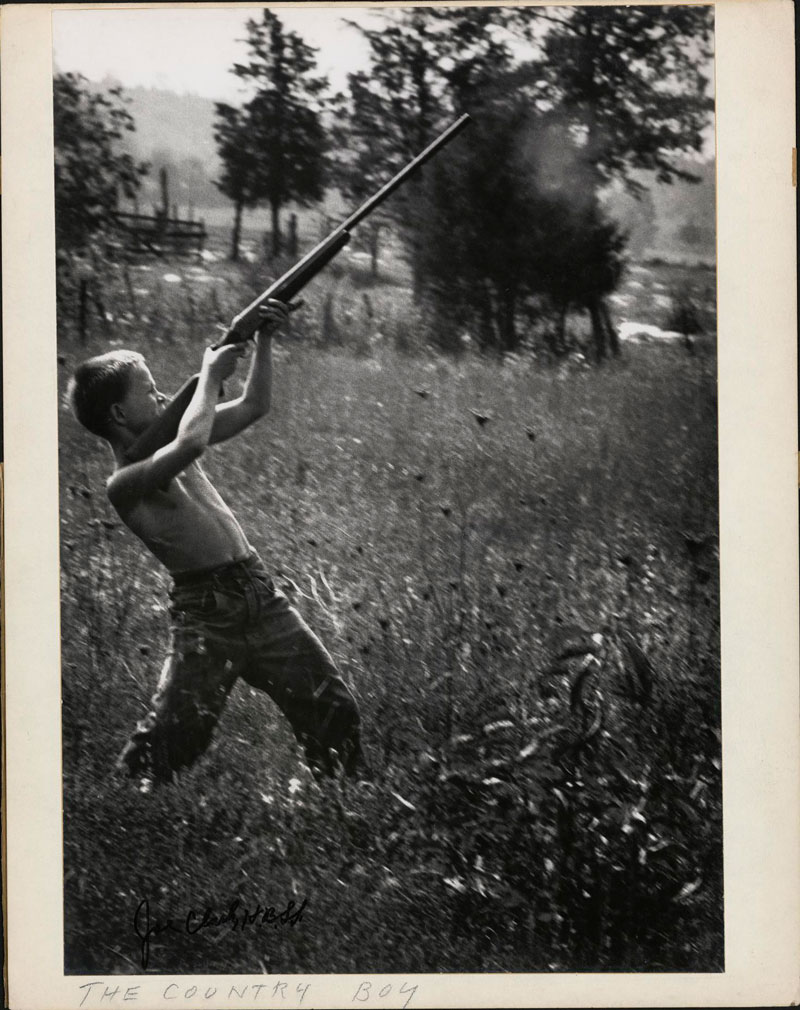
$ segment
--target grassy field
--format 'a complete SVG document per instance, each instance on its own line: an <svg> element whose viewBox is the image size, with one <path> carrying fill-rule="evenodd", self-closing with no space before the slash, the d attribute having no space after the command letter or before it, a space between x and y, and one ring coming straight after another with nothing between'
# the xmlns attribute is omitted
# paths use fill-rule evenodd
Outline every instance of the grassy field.
<svg viewBox="0 0 800 1010"><path fill-rule="evenodd" d="M376 783L315 785L272 701L241 684L235 689L211 750L178 784L146 795L110 776L113 762L154 688L167 638L166 578L117 520L102 494L110 457L63 410L60 414L66 971L140 973L141 944L132 925L138 904L147 897L152 918L184 920L188 910L307 902L301 922L281 927L166 932L150 942L149 972L717 971L723 968L716 447L715 336L710 326L693 356L678 343L627 344L622 358L596 369L575 360L554 365L523 353L500 362L471 353L445 359L423 349L427 318L411 306L400 276L371 287L358 259L325 273L277 348L273 414L232 443L209 450L204 464L281 584L326 643L360 703ZM63 384L77 360L112 346L132 346L144 352L162 388L171 390L196 369L215 322L225 320L264 284L264 265L216 262L102 267L83 343L72 290L61 301L59 351ZM630 271L616 308L638 321L666 327L669 305L654 298L691 279L708 319L713 318L713 274L646 265Z"/></svg>

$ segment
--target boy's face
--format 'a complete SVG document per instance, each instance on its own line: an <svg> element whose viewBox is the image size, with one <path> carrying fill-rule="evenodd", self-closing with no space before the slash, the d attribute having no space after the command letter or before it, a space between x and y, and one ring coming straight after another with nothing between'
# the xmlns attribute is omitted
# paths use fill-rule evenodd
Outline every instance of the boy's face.
<svg viewBox="0 0 800 1010"><path fill-rule="evenodd" d="M159 415L168 398L159 393L149 369L143 364L136 364L129 373L128 389L124 398L118 405L122 412L125 427L137 434L144 431Z"/></svg>

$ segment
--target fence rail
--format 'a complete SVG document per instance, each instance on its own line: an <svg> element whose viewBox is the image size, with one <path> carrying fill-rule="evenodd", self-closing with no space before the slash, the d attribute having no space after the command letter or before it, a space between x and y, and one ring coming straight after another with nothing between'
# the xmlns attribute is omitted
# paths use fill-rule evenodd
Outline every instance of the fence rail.
<svg viewBox="0 0 800 1010"><path fill-rule="evenodd" d="M157 255L168 253L184 254L189 253L202 254L207 234L204 222L187 220L167 216L163 214L151 215L123 212L118 212L113 216L118 230L127 251L135 253L151 253Z"/></svg>

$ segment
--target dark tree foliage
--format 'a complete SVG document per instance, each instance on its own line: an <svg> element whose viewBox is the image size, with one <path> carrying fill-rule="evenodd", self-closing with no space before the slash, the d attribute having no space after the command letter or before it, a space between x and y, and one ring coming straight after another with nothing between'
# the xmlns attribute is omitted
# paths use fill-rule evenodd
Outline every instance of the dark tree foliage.
<svg viewBox="0 0 800 1010"><path fill-rule="evenodd" d="M374 181L379 174L388 176L422 150L433 137L442 123L444 112L444 87L438 72L441 38L430 30L432 24L429 10L414 9L391 13L380 29L368 29L358 26L370 46L372 62L369 74L357 74L350 77L351 122L353 149L358 153L343 187L350 193L359 167ZM419 210L423 181L418 173L388 205L387 210L406 242L412 273L412 285L415 298L420 295L419 244Z"/></svg>
<svg viewBox="0 0 800 1010"><path fill-rule="evenodd" d="M703 130L713 109L713 99L708 95L709 81L702 68L711 54L709 46L713 28L713 8L698 6L603 7L589 6L564 9L557 14L545 13L551 27L544 41L543 66L551 101L559 108L568 126L582 135L586 181L593 191L612 179L621 178L636 189L632 173L636 169L654 170L658 181L668 183L677 179L696 180L680 163L681 156L701 151Z"/></svg>
<svg viewBox="0 0 800 1010"><path fill-rule="evenodd" d="M355 25L370 45L371 71L350 76L348 144L356 153L349 166L349 177L354 180L359 169L373 179L380 175L381 180L421 151L447 123L466 110L469 100L510 64L510 52L492 33L493 11L486 9L444 9L428 8L386 11L380 27L371 28ZM428 169L411 179L386 209L408 246L415 297L422 293L420 233L424 225L420 215Z"/></svg>
<svg viewBox="0 0 800 1010"><path fill-rule="evenodd" d="M444 53L441 33L434 30L435 24L428 9L408 9L384 13L381 28L367 28L354 24L369 44L371 59L369 75L355 75L374 97L375 101L370 110L376 146L391 156L397 164L407 161L431 139L441 122L447 103L439 68Z"/></svg>
<svg viewBox="0 0 800 1010"><path fill-rule="evenodd" d="M120 197L133 198L147 169L145 164L136 162L123 148L124 135L135 130L134 120L126 108L122 89L116 86L104 94L91 91L83 75L62 72L54 76L55 212L57 245L62 249L83 248L92 236L108 228Z"/></svg>
<svg viewBox="0 0 800 1010"><path fill-rule="evenodd" d="M508 22L529 33L532 25L546 24L548 30L543 40L542 85L539 95L540 106L557 112L569 134L579 142L579 156L570 162L575 199L584 201L591 213L596 214L600 189L613 179L620 179L635 193L640 187L632 173L641 169L653 171L658 182L669 183L677 179L698 181L681 163L681 158L702 150L702 134L713 106L703 68L710 55L709 45L713 28L713 11L710 7L694 6L609 7L583 6L521 13L508 8ZM604 300L600 297L588 301L598 359L619 347Z"/></svg>
<svg viewBox="0 0 800 1010"><path fill-rule="evenodd" d="M517 154L517 138L525 113L519 108L497 107L494 118L482 117L470 128L469 144L460 144L457 152L449 151L448 165L434 164L423 220L419 256L424 290L436 297L436 338L446 347L456 347L459 333L465 329L483 346L510 349L515 343L515 316L520 298L530 279L530 261L536 238L525 226L534 217L526 170Z"/></svg>
<svg viewBox="0 0 800 1010"><path fill-rule="evenodd" d="M350 113L354 172L409 158L458 112L469 111L477 121L496 116L500 92L538 114L535 131L528 116L504 111L480 143L474 126L468 133L470 150L480 148L487 161L482 184L478 164L450 190L443 178L435 202L424 199L427 179L444 171L441 166L428 170L391 207L409 249L416 295L435 290L450 319L475 311L474 299L482 301L482 340L506 347L516 340L516 312L532 292L554 310L553 349L564 349L566 314L572 309L589 311L597 359L618 351L618 338L604 299L619 279L623 236L603 215L599 198L603 187L616 178L637 192L636 171L650 170L660 182L693 178L684 165L686 156L702 149L702 133L712 106L704 71L712 25L710 9L698 7L580 7L567 9L439 8L387 11L379 28L360 29L371 47L371 72L351 80ZM445 255L434 234L446 220L450 244L470 279L425 276ZM536 61L515 66L511 34L523 32L539 51ZM525 237L515 232L520 221L526 221ZM513 149L513 164L502 160ZM504 239L498 223L508 224Z"/></svg>
<svg viewBox="0 0 800 1010"><path fill-rule="evenodd" d="M494 89L498 79L508 73L512 64L508 34L503 28L503 19L492 8L472 8L452 9L442 8L429 11L440 32L443 50L439 71L445 83L455 112L460 114L479 104L486 89Z"/></svg>
<svg viewBox="0 0 800 1010"><path fill-rule="evenodd" d="M535 301L558 318L552 341L554 349L565 350L564 323L569 308L588 309L612 348L617 342L607 314L594 303L619 280L622 237L590 201L575 200L579 178L563 179L563 153L576 147L565 124L553 113L536 115L537 99L546 93L544 72L538 63L514 68L505 16L493 9L429 9L386 13L383 27L361 31L369 43L373 60L370 73L351 76L349 100L349 169L352 180L369 178L417 152L449 120L462 111L472 112L474 123L460 139L393 202L394 219L409 248L415 295L431 295L436 313L436 338L447 347L457 343L459 331L469 331L481 345L507 351L517 346L519 317Z"/></svg>
<svg viewBox="0 0 800 1010"><path fill-rule="evenodd" d="M331 160L332 177L338 189L352 207L358 206L372 195L395 174L400 166L397 149L391 143L382 99L375 91L368 75L361 71L348 75L348 93L337 95L333 103L336 148ZM401 219L396 212L401 205L396 196L388 207L380 207L361 223L354 238L370 252L372 277L378 276L378 259L381 233L392 224L398 225Z"/></svg>
<svg viewBox="0 0 800 1010"><path fill-rule="evenodd" d="M252 128L247 109L240 109L224 103L215 103L216 114L214 134L222 164L222 168L219 179L215 180L215 185L234 203L235 213L231 244L231 260L238 261L243 209L257 205L259 196L258 185L258 158L252 144Z"/></svg>
<svg viewBox="0 0 800 1010"><path fill-rule="evenodd" d="M613 290L620 278L623 237L598 209L569 199L562 187L549 184L546 168L531 157L531 149L547 146L549 119L533 111L527 99L500 83L493 102L485 102L468 139L448 161L435 167L422 220L421 263L425 290L434 295L436 337L445 347L456 348L461 332L467 332L481 347L502 351L514 350L519 344L518 321L522 314L556 314L557 327L547 335L553 352L566 353L564 323L569 307L588 308L593 300Z"/></svg>
<svg viewBox="0 0 800 1010"><path fill-rule="evenodd" d="M604 299L616 289L621 279L627 238L615 223L607 218L598 204L569 201L561 197L555 204L551 203L551 242L539 250L537 276L539 290L555 313L555 323L546 333L546 339L551 351L558 355L565 355L570 349L566 331L566 320L570 309L588 310L591 321L596 353L602 358L599 340L615 354L619 353L619 339Z"/></svg>
<svg viewBox="0 0 800 1010"><path fill-rule="evenodd" d="M272 220L272 254L279 255L281 244L280 210L291 200L303 204L322 198L323 193L328 141L322 118L327 79L316 75L315 49L307 45L296 33L286 30L277 15L265 8L261 21L249 20L247 26L248 62L234 65L233 72L256 90L240 116L247 125L241 145L234 143L221 145L220 152L226 164L225 172L231 179L248 178L252 160L255 173L250 199L269 204Z"/></svg>

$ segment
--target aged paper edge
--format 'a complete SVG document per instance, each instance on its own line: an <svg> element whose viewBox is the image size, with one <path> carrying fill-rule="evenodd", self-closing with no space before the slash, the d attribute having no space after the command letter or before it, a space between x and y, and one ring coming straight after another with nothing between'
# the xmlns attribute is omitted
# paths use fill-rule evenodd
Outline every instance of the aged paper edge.
<svg viewBox="0 0 800 1010"><path fill-rule="evenodd" d="M794 418L796 414L795 359L785 348L794 342L794 231L793 205L779 186L787 172L765 161L778 130L786 152L787 110L793 110L790 0L727 0L716 4L727 46L735 27L746 39L747 67L766 90L750 96L729 79L742 68L718 67L718 179L736 190L738 179L729 177L728 143L736 150L735 131L722 95L732 87L737 112L760 100L760 126L772 130L749 164L745 191L735 193L752 218L730 212L730 193L718 223L720 318L732 346L720 346L720 484L723 503L746 491L741 467L748 462L784 492L791 486L791 508L784 499L750 502L766 529L753 537L740 511L722 521L724 739L727 971L721 976L617 975L418 976L421 1005L475 1006L594 1005L743 1005L797 1000L798 898L797 841L796 557L797 545ZM8 911L14 938L8 938L11 1007L77 1007L79 978L62 976L60 782L51 780L60 745L58 688L58 583L55 385L55 316L49 299L32 300L32 292L53 289L52 164L49 150L49 6L11 5L3 10L4 188L16 194L3 226L4 241L21 249L19 260L6 269L7 375L16 397L8 404L7 459L15 478L6 490L14 523L7 556L16 581L8 598L13 625L7 642L14 666L31 677L24 690L15 678L8 689L9 763L22 783L8 794L15 816L10 819L9 854L14 863ZM315 985L314 1006L349 1005L360 976L307 976ZM770 271L744 245L761 218L752 205L754 188L762 202L771 253L780 256ZM735 289L744 276L759 293L760 323L745 335L735 317L739 310L750 327L755 321ZM149 996L140 1006L169 1006L161 995L172 978L125 977L126 984L146 987ZM11 82L25 82L26 124L9 118L19 91ZM246 977L178 977L180 985L241 983ZM21 788L47 805L22 819ZM742 904L741 870L751 871L752 901ZM765 332L763 356L753 361L743 336L755 342ZM743 400L729 397L732 380L750 378ZM764 552L748 566L740 545L744 543ZM764 619L754 639L740 633L736 621L752 632L756 617ZM30 698L38 702L36 725L25 722ZM48 907L52 918L46 931L33 914ZM763 865L756 867L746 851L753 839ZM772 607L763 599L767 575L772 581ZM35 235L36 257L19 245ZM753 692L743 706L741 677ZM19 509L35 505L35 514L26 521ZM31 629L38 629L38 640L22 642ZM403 976L383 976L378 982L403 981ZM22 877L24 849L32 859ZM788 224L777 240L775 230L781 220ZM770 70L758 77L753 61ZM777 405L765 420L758 410ZM780 631L772 626L776 613L783 621ZM53 621L36 621L42 609ZM11 211L28 210L27 222ZM36 476L41 494L30 494ZM759 469L759 453L770 457ZM771 679L753 682L761 671ZM758 759L745 760L751 748Z"/></svg>
<svg viewBox="0 0 800 1010"><path fill-rule="evenodd" d="M5 500L4 491L4 464L0 459L0 713L2 740L0 778L2 785L2 817L0 823L1 838L0 843L0 859L2 859L2 904L3 926L3 976L4 992L8 994L8 927L7 884L8 874L6 841L7 837L7 804L6 800L7 776L5 717L6 709L5 686L6 679L5 648L5 556L4 533ZM0 340L0 351L3 344Z"/></svg>

